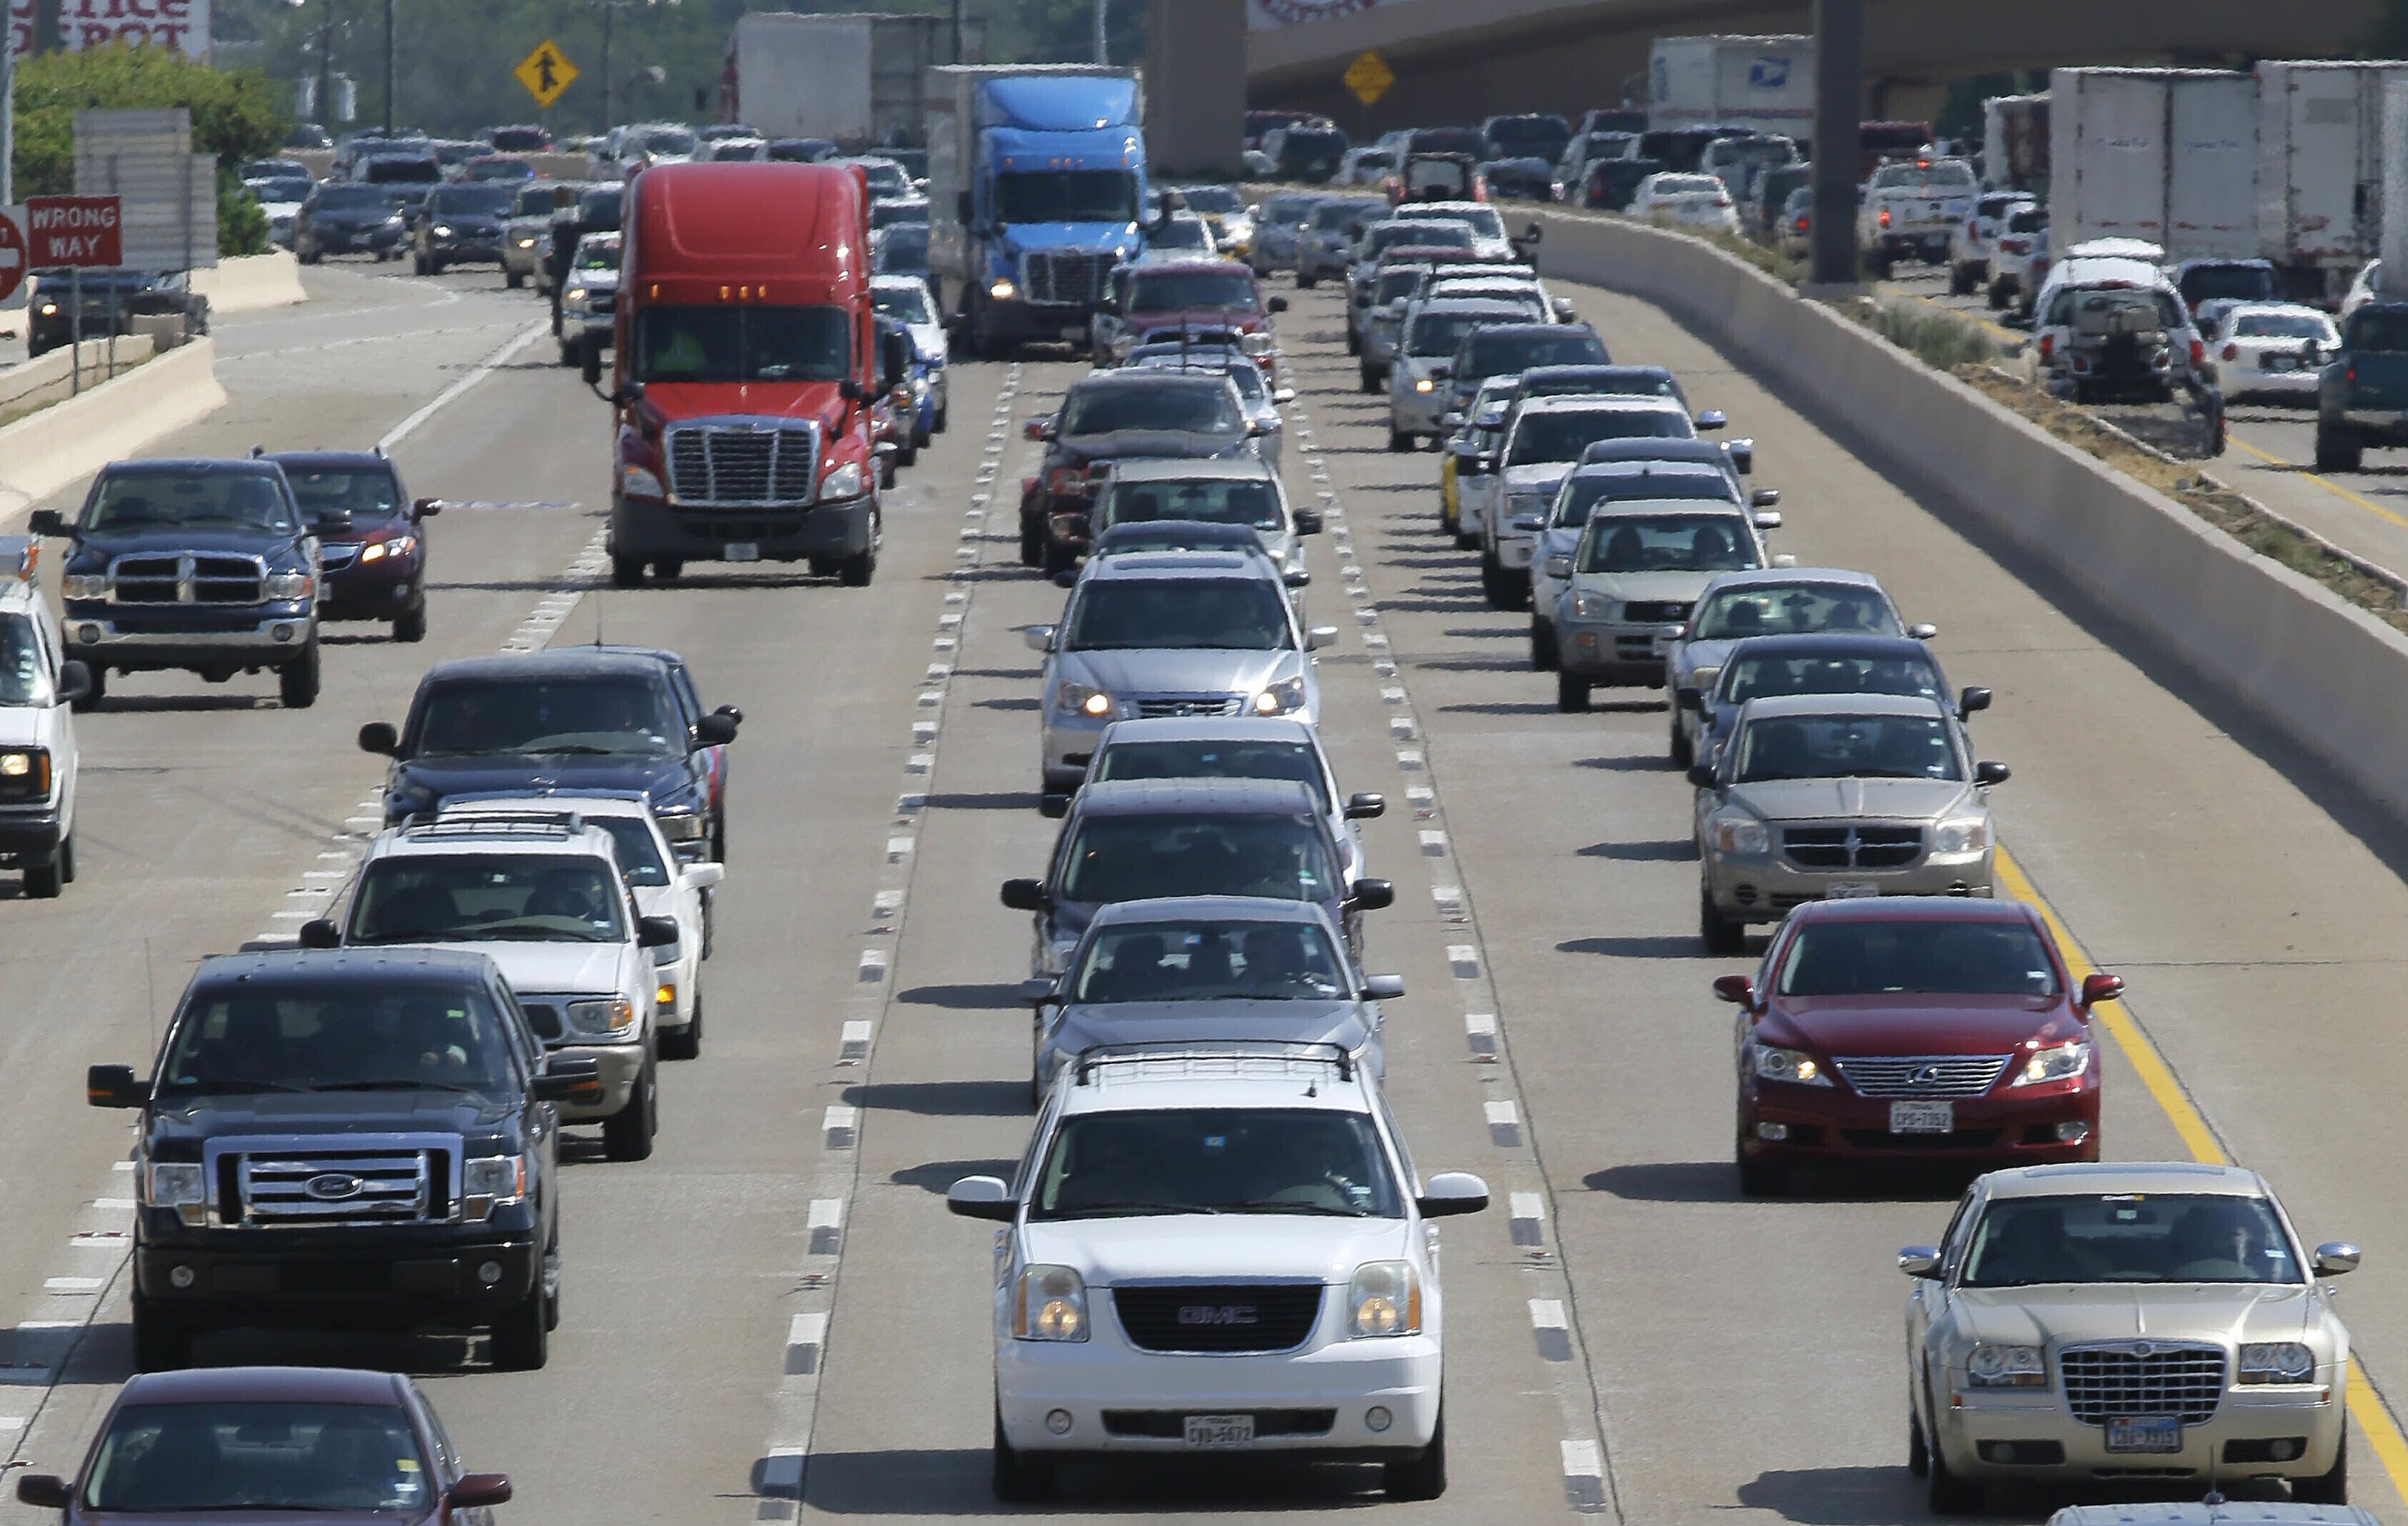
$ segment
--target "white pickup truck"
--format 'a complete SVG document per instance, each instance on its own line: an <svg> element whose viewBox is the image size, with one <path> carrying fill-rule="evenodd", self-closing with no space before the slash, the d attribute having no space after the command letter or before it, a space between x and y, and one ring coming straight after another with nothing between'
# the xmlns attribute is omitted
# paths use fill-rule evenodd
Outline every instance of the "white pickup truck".
<svg viewBox="0 0 2408 1526"><path fill-rule="evenodd" d="M1971 211L1979 188L1970 164L1959 159L1901 161L1879 166L1867 185L1858 209L1857 238L1865 256L1877 273L1886 278L1894 262L1904 257L1939 264L1948 260L1952 232Z"/></svg>

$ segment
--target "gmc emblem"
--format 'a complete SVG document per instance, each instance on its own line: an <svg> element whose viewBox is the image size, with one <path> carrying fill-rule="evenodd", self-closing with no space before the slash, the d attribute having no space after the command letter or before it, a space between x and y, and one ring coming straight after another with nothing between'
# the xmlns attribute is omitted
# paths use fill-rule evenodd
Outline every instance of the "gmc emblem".
<svg viewBox="0 0 2408 1526"><path fill-rule="evenodd" d="M1256 1307L1253 1305L1184 1305L1178 1308L1178 1320L1183 1326L1248 1326L1257 1323Z"/></svg>

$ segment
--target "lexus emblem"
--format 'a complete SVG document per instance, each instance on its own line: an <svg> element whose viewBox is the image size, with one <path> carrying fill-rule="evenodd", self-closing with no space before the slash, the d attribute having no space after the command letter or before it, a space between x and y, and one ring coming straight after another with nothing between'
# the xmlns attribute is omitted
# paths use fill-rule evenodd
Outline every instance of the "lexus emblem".
<svg viewBox="0 0 2408 1526"><path fill-rule="evenodd" d="M304 1191L310 1198L324 1202L342 1202L357 1197L366 1186L360 1177L347 1174L329 1172L314 1177L304 1185Z"/></svg>
<svg viewBox="0 0 2408 1526"><path fill-rule="evenodd" d="M1912 1083L1925 1086L1936 1084L1941 1078L1941 1069L1936 1065L1928 1064L1917 1067L1909 1077Z"/></svg>
<svg viewBox="0 0 2408 1526"><path fill-rule="evenodd" d="M1184 1326L1249 1326L1257 1323L1256 1308L1253 1305L1182 1305L1178 1310L1178 1321Z"/></svg>

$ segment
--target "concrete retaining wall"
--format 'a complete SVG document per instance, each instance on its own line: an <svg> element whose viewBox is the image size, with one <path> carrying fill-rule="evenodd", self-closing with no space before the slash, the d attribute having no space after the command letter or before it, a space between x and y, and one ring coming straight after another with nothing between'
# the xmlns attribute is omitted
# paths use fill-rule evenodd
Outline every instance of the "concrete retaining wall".
<svg viewBox="0 0 2408 1526"><path fill-rule="evenodd" d="M14 527L33 506L112 460L134 453L165 435L197 421L227 401L213 374L213 342L205 337L176 349L112 380L0 429L0 527Z"/></svg>
<svg viewBox="0 0 2408 1526"><path fill-rule="evenodd" d="M1842 317L1702 241L1619 220L1541 212L1543 272L1638 295L1672 311L1924 492L2011 542L2266 719L2401 817L2408 820L2408 637L2198 519L2181 505L2120 474Z"/></svg>
<svg viewBox="0 0 2408 1526"><path fill-rule="evenodd" d="M11 415L30 406L45 406L70 394L77 385L72 375L74 359L64 348L0 372L0 416ZM109 379L110 346L107 339L84 340L80 346L81 387L95 387ZM155 347L149 335L119 336L114 347L115 370L122 372L151 359Z"/></svg>
<svg viewBox="0 0 2408 1526"><path fill-rule="evenodd" d="M289 250L278 250L263 255L222 259L215 268L194 272L192 278L194 288L209 298L212 316L298 304L308 299L301 282L299 263Z"/></svg>

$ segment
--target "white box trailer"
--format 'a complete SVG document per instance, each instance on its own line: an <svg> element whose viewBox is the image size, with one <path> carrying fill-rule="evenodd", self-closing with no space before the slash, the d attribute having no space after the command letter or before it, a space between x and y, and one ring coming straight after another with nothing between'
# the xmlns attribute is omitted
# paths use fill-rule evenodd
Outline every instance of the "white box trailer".
<svg viewBox="0 0 2408 1526"><path fill-rule="evenodd" d="M824 137L850 150L882 143L920 144L924 130L923 83L928 67L953 63L950 19L934 16L753 12L738 17L730 45L722 104L726 120L743 121L770 137ZM985 21L965 22L964 48L973 61L983 56Z"/></svg>
<svg viewBox="0 0 2408 1526"><path fill-rule="evenodd" d="M2023 190L2043 194L2049 179L2051 96L2042 93L1986 98L1985 102L1984 176L1985 184L1996 190Z"/></svg>
<svg viewBox="0 0 2408 1526"><path fill-rule="evenodd" d="M2294 293L2312 300L2336 300L2360 266L2377 254L2385 233L2384 101L2388 83L2408 78L2408 62L2269 61L2258 64L2258 252L2277 265Z"/></svg>
<svg viewBox="0 0 2408 1526"><path fill-rule="evenodd" d="M2161 246L2169 261L2205 256L2254 257L2258 242L2254 188L2257 155L2257 79L2224 70L2083 68L2054 70L2051 88L2050 212L2052 247L2060 251L2077 243L2102 237L2141 238Z"/></svg>
<svg viewBox="0 0 2408 1526"><path fill-rule="evenodd" d="M1649 127L1658 129L1726 124L1802 139L1811 136L1814 104L1814 43L1811 36L1669 36L1656 39L1652 48L1648 113Z"/></svg>
<svg viewBox="0 0 2408 1526"><path fill-rule="evenodd" d="M2393 77L2384 80L2380 126L2383 206L2378 249L2381 264L2375 288L2387 300L2408 299L2408 78Z"/></svg>

